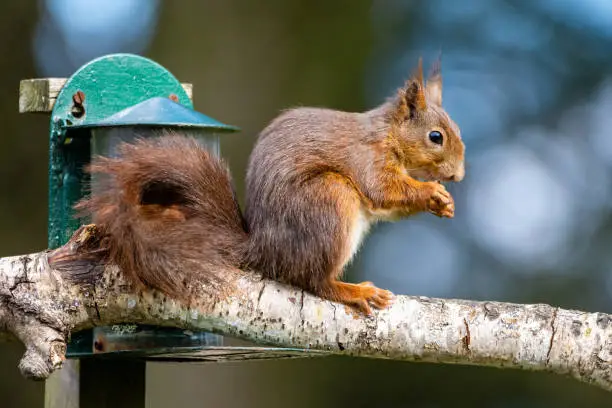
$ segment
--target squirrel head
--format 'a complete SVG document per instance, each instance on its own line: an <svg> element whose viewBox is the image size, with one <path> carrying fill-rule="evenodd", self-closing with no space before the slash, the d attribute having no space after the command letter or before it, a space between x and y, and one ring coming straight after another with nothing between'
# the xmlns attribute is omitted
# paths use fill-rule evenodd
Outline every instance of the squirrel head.
<svg viewBox="0 0 612 408"><path fill-rule="evenodd" d="M459 128L442 107L442 79L439 59L433 66L426 82L423 78L422 60L420 59L417 71L406 82L404 87L399 90L396 98L392 103L390 112L391 132L395 153L401 164L411 177L427 180L448 181L461 181L464 176L464 153L465 147L461 137Z"/></svg>

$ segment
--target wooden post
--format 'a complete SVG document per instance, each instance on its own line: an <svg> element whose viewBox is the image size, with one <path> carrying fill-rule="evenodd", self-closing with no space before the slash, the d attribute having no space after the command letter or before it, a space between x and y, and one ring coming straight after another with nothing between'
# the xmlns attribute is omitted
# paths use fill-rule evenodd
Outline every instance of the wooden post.
<svg viewBox="0 0 612 408"><path fill-rule="evenodd" d="M146 361L133 359L118 360L101 358L87 358L81 360L80 393L80 408L145 408Z"/></svg>
<svg viewBox="0 0 612 408"><path fill-rule="evenodd" d="M79 408L79 390L80 360L66 360L62 369L53 373L45 383L45 408Z"/></svg>

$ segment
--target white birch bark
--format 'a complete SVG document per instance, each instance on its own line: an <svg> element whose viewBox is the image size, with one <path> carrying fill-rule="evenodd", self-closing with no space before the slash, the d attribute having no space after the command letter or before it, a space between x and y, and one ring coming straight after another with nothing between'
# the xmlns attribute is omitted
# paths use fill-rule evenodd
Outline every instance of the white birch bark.
<svg viewBox="0 0 612 408"><path fill-rule="evenodd" d="M392 306L368 318L358 317L341 305L322 300L294 288L262 279L253 273L236 270L223 272L228 279L224 290L200 297L193 304L186 306L157 292L137 290L128 285L117 267L100 265L86 260L79 264L47 251L39 253L0 259L0 339L6 339L7 332L25 343L26 351L20 363L20 371L29 378L44 379L54 370L61 367L69 333L99 325L134 323L161 325L214 332L253 341L259 344L308 349L312 351L401 360L467 364L549 371L565 375L612 390L612 315L566 310L546 305L533 305L397 296ZM62 250L66 254L79 253L95 239L95 227L84 227ZM83 280L79 273L94 268L97 272L94 280Z"/></svg>

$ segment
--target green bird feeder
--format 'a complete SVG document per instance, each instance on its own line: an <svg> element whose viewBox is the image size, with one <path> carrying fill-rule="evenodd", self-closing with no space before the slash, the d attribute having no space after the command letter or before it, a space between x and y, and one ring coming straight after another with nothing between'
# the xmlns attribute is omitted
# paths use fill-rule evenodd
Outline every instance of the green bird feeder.
<svg viewBox="0 0 612 408"><path fill-rule="evenodd" d="M193 137L215 154L219 155L220 134L238 131L236 127L227 125L194 110L190 97L180 82L162 66L146 58L128 54L116 54L95 59L82 67L67 80L57 96L51 113L50 138L48 248L55 248L64 244L82 222L74 217L73 205L90 191L95 194L97 183L95 178L85 173L82 168L96 155L114 157L119 143L133 141L137 138L160 137L166 132L174 130ZM81 357L96 353L134 352L147 354L223 345L223 336L206 333L192 333L183 330L130 325L100 328L75 334L67 350L67 357Z"/></svg>
<svg viewBox="0 0 612 408"><path fill-rule="evenodd" d="M64 244L78 227L79 220L75 219L72 207L90 189L95 193L96 182L83 172L83 165L88 164L93 156L100 155L113 157L116 153L116 147L121 142L129 142L142 137L158 137L166 130L179 130L194 137L215 154L219 155L219 134L237 131L236 127L227 125L193 110L192 102L180 82L163 67L149 59L129 54L116 54L95 59L82 67L68 79L57 96L51 115L50 137L49 212L48 240L50 249Z"/></svg>

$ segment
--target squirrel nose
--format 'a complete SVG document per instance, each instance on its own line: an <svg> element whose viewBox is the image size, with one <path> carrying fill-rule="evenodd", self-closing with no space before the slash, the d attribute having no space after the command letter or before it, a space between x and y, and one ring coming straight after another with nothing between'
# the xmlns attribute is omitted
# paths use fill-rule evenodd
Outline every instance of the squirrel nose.
<svg viewBox="0 0 612 408"><path fill-rule="evenodd" d="M453 182L459 182L464 178L463 173L457 173L455 174L454 174L449 177L448 176L448 181Z"/></svg>
<svg viewBox="0 0 612 408"><path fill-rule="evenodd" d="M456 182L460 182L463 179L465 174L465 170L463 165L461 165L456 171L452 176L451 174L450 181Z"/></svg>

